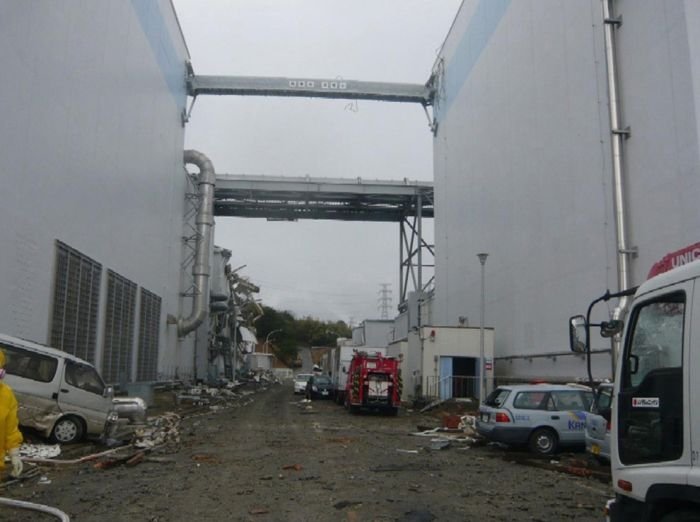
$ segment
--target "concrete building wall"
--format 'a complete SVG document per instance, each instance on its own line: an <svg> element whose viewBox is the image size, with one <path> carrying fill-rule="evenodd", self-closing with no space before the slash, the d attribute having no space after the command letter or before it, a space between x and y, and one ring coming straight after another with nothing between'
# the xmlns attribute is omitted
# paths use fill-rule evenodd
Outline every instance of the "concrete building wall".
<svg viewBox="0 0 700 522"><path fill-rule="evenodd" d="M459 316L467 316L472 326L480 314L480 264L475 254L486 251L486 324L495 328L495 357L500 358L568 351L567 317L584 311L591 300L617 287L616 248L602 8L600 0L465 0L443 47L437 65L443 71L435 113L438 124L434 145L436 200L436 279L434 324L457 325ZM623 121L633 131L625 146L631 243L640 253L633 261L633 282L642 282L652 264L665 253L697 241L700 217L696 204L700 188L696 103L698 90L700 25L697 2L678 0L618 0L615 4L625 23L618 34ZM554 359L540 358L527 362L533 374L584 375L585 367L575 356L561 355ZM595 357L594 377L610 377L610 357ZM593 349L609 349L608 342L594 335ZM607 318L608 308L599 306L593 319ZM510 361L503 371L518 364Z"/></svg>
<svg viewBox="0 0 700 522"><path fill-rule="evenodd" d="M161 297L159 372L165 375L188 374L192 365L192 341L179 342L173 327L166 327L165 315L182 313L180 295L184 194L187 186L182 163L184 132L181 116L186 100L184 80L188 53L170 0L147 2L113 0L93 3L77 0L4 2L0 10L0 66L4 72L0 100L3 123L0 127L0 176L5 196L0 207L0 245L0 331L44 343L49 339L56 239L103 265L96 360L99 369L101 361L107 268Z"/></svg>
<svg viewBox="0 0 700 522"><path fill-rule="evenodd" d="M428 326L422 329L423 339L422 364L424 381L430 377L430 382L434 383L444 376L440 374L440 357L462 357L480 359L480 328L441 328ZM493 363L494 353L494 331L490 329L484 329L484 359ZM494 374L493 365L485 371L485 379L491 381ZM478 365L475 373L478 375Z"/></svg>

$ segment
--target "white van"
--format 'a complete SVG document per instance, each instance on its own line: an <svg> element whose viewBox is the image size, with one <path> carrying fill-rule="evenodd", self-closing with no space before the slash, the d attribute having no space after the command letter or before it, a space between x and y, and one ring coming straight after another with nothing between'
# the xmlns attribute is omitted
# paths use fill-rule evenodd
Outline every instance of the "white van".
<svg viewBox="0 0 700 522"><path fill-rule="evenodd" d="M113 408L113 391L111 387L107 387L93 365L65 352L28 341L0 334L0 347L6 355L6 375L4 381L13 389L19 404L18 416L20 425L35 429L55 442L64 443L76 442L86 436L99 437L106 433L118 417Z"/></svg>

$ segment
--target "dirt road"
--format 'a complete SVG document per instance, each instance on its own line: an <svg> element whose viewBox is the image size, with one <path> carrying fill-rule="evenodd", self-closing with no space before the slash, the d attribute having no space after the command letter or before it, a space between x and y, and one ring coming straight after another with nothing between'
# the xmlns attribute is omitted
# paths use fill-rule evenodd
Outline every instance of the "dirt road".
<svg viewBox="0 0 700 522"><path fill-rule="evenodd" d="M54 506L68 513L73 521L321 521L525 521L601 521L603 501L611 495L608 485L592 478L583 478L514 463L516 454L488 446L467 448L457 444L441 450L429 450L430 439L410 435L420 425L436 421L425 415L402 411L398 417L350 414L330 401L314 401L309 411L292 392L291 384L284 384L246 396L232 407L185 417L180 427L181 443L178 451L133 466L99 469L88 463L59 470L42 468L43 485L36 478L0 491L2 496ZM50 516L0 507L0 520L26 521L56 520Z"/></svg>

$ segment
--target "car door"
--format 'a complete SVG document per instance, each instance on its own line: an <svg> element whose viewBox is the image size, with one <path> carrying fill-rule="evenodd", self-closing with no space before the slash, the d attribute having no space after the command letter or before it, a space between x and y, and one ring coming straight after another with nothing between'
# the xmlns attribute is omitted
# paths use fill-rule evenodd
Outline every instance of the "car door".
<svg viewBox="0 0 700 522"><path fill-rule="evenodd" d="M589 413L586 417L586 429L588 436L596 441L600 444L605 438L605 436L608 431L608 420L606 416L609 418L612 399L612 386L600 386L596 392L594 402ZM596 454L596 447L591 451ZM601 446L597 446L598 452Z"/></svg>
<svg viewBox="0 0 700 522"><path fill-rule="evenodd" d="M553 411L551 417L554 423L553 425L559 434L560 441L564 443L585 443L586 412L591 401L587 403L583 394L580 390L573 389L571 390L556 390L551 393Z"/></svg>
<svg viewBox="0 0 700 522"><path fill-rule="evenodd" d="M550 426L552 413L549 410L548 406L551 402L551 397L548 391L540 389L536 390L519 391L513 399L513 416L514 424L519 425L525 428L533 429L542 426Z"/></svg>

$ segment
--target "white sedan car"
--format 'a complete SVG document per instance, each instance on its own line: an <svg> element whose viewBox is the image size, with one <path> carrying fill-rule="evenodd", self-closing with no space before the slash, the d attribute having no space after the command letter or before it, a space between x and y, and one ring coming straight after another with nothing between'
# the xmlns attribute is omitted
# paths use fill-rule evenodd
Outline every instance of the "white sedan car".
<svg viewBox="0 0 700 522"><path fill-rule="evenodd" d="M308 381L312 374L301 373L294 376L294 394L304 394L306 390L306 386Z"/></svg>

